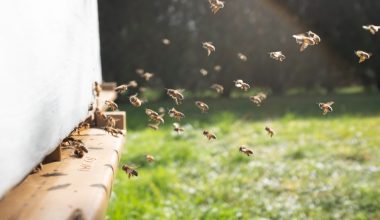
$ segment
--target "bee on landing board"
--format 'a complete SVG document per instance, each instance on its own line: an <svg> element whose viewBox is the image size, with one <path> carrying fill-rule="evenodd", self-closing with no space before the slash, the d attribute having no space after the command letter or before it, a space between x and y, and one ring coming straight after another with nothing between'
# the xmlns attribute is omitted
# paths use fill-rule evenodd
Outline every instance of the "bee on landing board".
<svg viewBox="0 0 380 220"><path fill-rule="evenodd" d="M218 94L222 94L224 90L224 87L222 85L218 84L213 84L210 88L215 90Z"/></svg>
<svg viewBox="0 0 380 220"><path fill-rule="evenodd" d="M212 12L212 13L216 14L220 9L224 8L224 1L216 0L209 0L210 8Z"/></svg>
<svg viewBox="0 0 380 220"><path fill-rule="evenodd" d="M184 132L184 128L180 127L181 126L177 123L173 123L173 129L176 133L177 131L177 134L182 134L180 133Z"/></svg>
<svg viewBox="0 0 380 220"><path fill-rule="evenodd" d="M83 145L76 145L74 148L74 155L79 158L82 158L86 152L87 154L88 152L87 148Z"/></svg>
<svg viewBox="0 0 380 220"><path fill-rule="evenodd" d="M122 166L122 168L126 173L128 176L128 178L135 176L137 177L138 176L138 172L137 172L136 168L133 167L125 164L125 165Z"/></svg>
<svg viewBox="0 0 380 220"><path fill-rule="evenodd" d="M265 127L266 132L267 130L268 135L270 135L270 137L274 137L273 136L275 133L273 129L269 127Z"/></svg>
<svg viewBox="0 0 380 220"><path fill-rule="evenodd" d="M106 100L105 103L107 107L107 109L112 109L110 110L114 111L118 109L118 105L114 102L110 100Z"/></svg>
<svg viewBox="0 0 380 220"><path fill-rule="evenodd" d="M247 147L243 145L239 147L239 151L247 155L248 156L252 155L253 153L253 151Z"/></svg>
<svg viewBox="0 0 380 220"><path fill-rule="evenodd" d="M202 45L203 48L207 50L208 57L212 52L215 52L215 48L216 49L214 45L213 46L212 42L203 42Z"/></svg>
<svg viewBox="0 0 380 220"><path fill-rule="evenodd" d="M143 103L142 100L141 100L136 96L139 94L136 94L129 97L129 99L130 103L135 107L140 107L142 104Z"/></svg>
<svg viewBox="0 0 380 220"><path fill-rule="evenodd" d="M181 112L180 112L173 107L173 108L168 111L170 117L177 119L175 120L180 120L186 116Z"/></svg>
<svg viewBox="0 0 380 220"><path fill-rule="evenodd" d="M93 88L93 92L96 97L99 97L100 93L102 90L102 89L98 82L96 81L95 80Z"/></svg>
<svg viewBox="0 0 380 220"><path fill-rule="evenodd" d="M285 60L286 58L284 54L280 51L275 51L277 52L269 52L270 59L271 58L273 59L281 62Z"/></svg>
<svg viewBox="0 0 380 220"><path fill-rule="evenodd" d="M195 103L197 107L201 110L202 113L207 113L209 109L209 106L205 103L200 101L196 101Z"/></svg>
<svg viewBox="0 0 380 220"><path fill-rule="evenodd" d="M126 92L128 89L128 85L126 84L122 84L124 85L117 86L114 91L121 94L127 93Z"/></svg>
<svg viewBox="0 0 380 220"><path fill-rule="evenodd" d="M232 82L234 82L236 88L239 88L244 91L248 91L249 88L250 90L250 86L249 84L244 82L243 80L239 79Z"/></svg>
<svg viewBox="0 0 380 220"><path fill-rule="evenodd" d="M123 135L123 133L120 129L109 127L108 126L103 128L107 133L108 133L115 137L118 137L119 133L121 135Z"/></svg>
<svg viewBox="0 0 380 220"><path fill-rule="evenodd" d="M372 53L365 52L365 51L358 50L353 52L355 52L355 53L359 58L359 63L361 63L368 59L372 56Z"/></svg>
<svg viewBox="0 0 380 220"><path fill-rule="evenodd" d="M363 29L368 31L372 34L374 35L379 31L380 27L380 26L372 25L366 25L368 26L363 25L362 27Z"/></svg>
<svg viewBox="0 0 380 220"><path fill-rule="evenodd" d="M322 113L323 115L327 115L326 114L333 111L333 108L331 106L335 103L332 101L325 103L318 103L318 105L323 112Z"/></svg>
<svg viewBox="0 0 380 220"><path fill-rule="evenodd" d="M208 140L215 139L216 139L216 135L212 133L207 130L204 130L203 133L204 136L206 136Z"/></svg>
<svg viewBox="0 0 380 220"><path fill-rule="evenodd" d="M146 155L146 159L148 162L152 162L156 159L151 155Z"/></svg>
<svg viewBox="0 0 380 220"><path fill-rule="evenodd" d="M115 128L116 125L116 121L118 121L114 118L110 116L106 116L106 127L110 127Z"/></svg>

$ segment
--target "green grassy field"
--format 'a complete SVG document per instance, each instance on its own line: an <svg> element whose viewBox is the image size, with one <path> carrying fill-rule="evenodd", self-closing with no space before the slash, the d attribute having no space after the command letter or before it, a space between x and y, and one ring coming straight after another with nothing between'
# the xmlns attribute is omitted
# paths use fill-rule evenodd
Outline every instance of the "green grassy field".
<svg viewBox="0 0 380 220"><path fill-rule="evenodd" d="M138 166L139 177L129 179L120 169L117 174L108 211L108 219L380 219L380 94L359 95L309 96L269 97L259 109L246 99L213 99L203 100L211 106L208 114L201 114L194 104L194 100L186 100L177 108L186 114L186 118L180 123L187 130L181 135L174 134L171 126L174 121L165 116L166 123L158 132L147 128L148 119L143 110L147 108L157 109L160 105L166 108L174 106L172 101L157 103L146 103L141 109L125 106L128 116L128 132L126 145L120 162ZM323 117L315 102L334 100L334 112ZM248 157L237 150L242 143L254 149L254 157ZM217 140L209 141L201 134L204 128L217 134ZM268 125L276 131L276 135L271 139L263 128ZM148 164L145 159L146 153L155 156L156 162Z"/></svg>

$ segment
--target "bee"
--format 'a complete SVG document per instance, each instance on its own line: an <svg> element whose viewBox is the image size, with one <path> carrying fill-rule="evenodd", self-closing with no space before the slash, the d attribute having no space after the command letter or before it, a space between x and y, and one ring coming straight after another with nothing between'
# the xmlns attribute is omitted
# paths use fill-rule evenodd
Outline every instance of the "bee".
<svg viewBox="0 0 380 220"><path fill-rule="evenodd" d="M158 112L161 114L165 114L166 113L165 108L161 107L159 107Z"/></svg>
<svg viewBox="0 0 380 220"><path fill-rule="evenodd" d="M224 8L224 2L219 0L209 0L211 10L215 15L220 9Z"/></svg>
<svg viewBox="0 0 380 220"><path fill-rule="evenodd" d="M170 40L166 38L164 38L163 40L162 38L162 43L165 45L169 45L170 44Z"/></svg>
<svg viewBox="0 0 380 220"><path fill-rule="evenodd" d="M265 127L266 132L267 130L268 135L270 135L270 137L274 137L273 136L275 133L273 129L269 127Z"/></svg>
<svg viewBox="0 0 380 220"><path fill-rule="evenodd" d="M106 127L103 128L105 131L115 137L118 137L118 134L123 135L123 132L120 130L119 129L106 126Z"/></svg>
<svg viewBox="0 0 380 220"><path fill-rule="evenodd" d="M180 120L186 116L181 112L177 111L174 107L168 111L170 117L177 119L175 120Z"/></svg>
<svg viewBox="0 0 380 220"><path fill-rule="evenodd" d="M110 100L106 100L105 103L107 107L108 108L109 108L113 111L117 110L118 109L118 105L114 102Z"/></svg>
<svg viewBox="0 0 380 220"><path fill-rule="evenodd" d="M144 72L144 69L139 68L135 70L138 75L140 75L144 74L145 70Z"/></svg>
<svg viewBox="0 0 380 220"><path fill-rule="evenodd" d="M238 53L237 55L240 60L245 62L246 60L247 62L247 56L241 53Z"/></svg>
<svg viewBox="0 0 380 220"><path fill-rule="evenodd" d="M159 128L159 124L148 124L148 127L154 130L158 130Z"/></svg>
<svg viewBox="0 0 380 220"><path fill-rule="evenodd" d="M154 75L154 73L145 72L145 73L140 76L145 79L147 81L149 81Z"/></svg>
<svg viewBox="0 0 380 220"><path fill-rule="evenodd" d="M96 118L101 118L99 119L106 120L107 118L108 117L104 114L105 113L99 110L101 109L97 108L96 107L94 114Z"/></svg>
<svg viewBox="0 0 380 220"><path fill-rule="evenodd" d="M146 159L148 162L152 162L156 159L151 155L146 155Z"/></svg>
<svg viewBox="0 0 380 220"><path fill-rule="evenodd" d="M80 135L81 130L82 131L90 128L90 124L86 122L81 122L78 124L79 125L75 127L71 133L74 134L72 133L77 133L75 134Z"/></svg>
<svg viewBox="0 0 380 220"><path fill-rule="evenodd" d="M259 107L261 105L262 101L266 99L267 95L264 93L261 92L259 93L258 94L254 96L250 96L250 100Z"/></svg>
<svg viewBox="0 0 380 220"><path fill-rule="evenodd" d="M370 33L374 35L375 34L379 31L380 27L380 26L370 25L366 25L368 26L363 25L362 27L364 30L368 30Z"/></svg>
<svg viewBox="0 0 380 220"><path fill-rule="evenodd" d="M248 156L252 155L253 153L253 151L247 147L243 145L239 147L239 151L247 155Z"/></svg>
<svg viewBox="0 0 380 220"><path fill-rule="evenodd" d="M142 104L143 103L142 100L140 100L137 96L137 94L134 95L129 97L129 100L131 104L135 107L140 107Z"/></svg>
<svg viewBox="0 0 380 220"><path fill-rule="evenodd" d="M121 85L117 87L116 87L114 91L121 94L127 93L126 92L128 89L128 85L126 84L122 84L124 85Z"/></svg>
<svg viewBox="0 0 380 220"><path fill-rule="evenodd" d="M78 157L78 158L82 158L84 155L84 153L88 153L88 151L86 147L82 145L78 145L74 147L74 155Z"/></svg>
<svg viewBox="0 0 380 220"><path fill-rule="evenodd" d="M332 112L333 110L333 108L331 106L335 103L332 101L325 103L318 103L318 105L323 112L321 113L324 115L325 115L329 112Z"/></svg>
<svg viewBox="0 0 380 220"><path fill-rule="evenodd" d="M365 52L360 50L356 50L358 51L354 51L355 53L359 58L359 63L361 63L368 59L372 56L372 53Z"/></svg>
<svg viewBox="0 0 380 220"><path fill-rule="evenodd" d="M172 89L165 89L167 90L167 94L175 101L178 106L184 98L184 95L182 94L183 90L177 89L178 90Z"/></svg>
<svg viewBox="0 0 380 220"><path fill-rule="evenodd" d="M100 93L102 90L102 89L98 82L96 81L94 82L93 91L96 97L99 97Z"/></svg>
<svg viewBox="0 0 380 220"><path fill-rule="evenodd" d="M173 123L173 128L174 126L173 130L179 134L180 134L185 131L184 130L181 126L180 128L180 125L177 123Z"/></svg>
<svg viewBox="0 0 380 220"><path fill-rule="evenodd" d="M220 65L215 65L214 67L214 71L219 72L223 69L222 68Z"/></svg>
<svg viewBox="0 0 380 220"><path fill-rule="evenodd" d="M207 50L208 56L212 53L210 52L215 52L215 46L211 43L213 42L203 42L202 45L203 48Z"/></svg>
<svg viewBox="0 0 380 220"><path fill-rule="evenodd" d="M128 82L127 87L134 88L136 88L138 85L136 81L135 80L131 80L133 81Z"/></svg>
<svg viewBox="0 0 380 220"><path fill-rule="evenodd" d="M222 94L224 90L224 87L222 85L218 84L213 84L210 88L215 90L218 94Z"/></svg>
<svg viewBox="0 0 380 220"><path fill-rule="evenodd" d="M196 101L195 103L197 107L201 110L202 113L204 113L208 112L209 108L209 106L205 103L200 101Z"/></svg>
<svg viewBox="0 0 380 220"><path fill-rule="evenodd" d="M68 148L74 146L74 147L77 146L84 146L84 143L80 140L72 138L74 137L69 136L69 137L64 138L61 143L60 146L65 147L63 148Z"/></svg>
<svg viewBox="0 0 380 220"><path fill-rule="evenodd" d="M94 110L93 103L90 103L88 107L88 110L89 112Z"/></svg>
<svg viewBox="0 0 380 220"><path fill-rule="evenodd" d="M202 76L206 76L208 73L208 71L207 70L202 68L201 70L200 68L200 74L201 72Z"/></svg>
<svg viewBox="0 0 380 220"><path fill-rule="evenodd" d="M150 109L145 109L145 113L148 115L149 119L154 121L158 123L158 124L163 123L164 123L163 115L160 115L156 112Z"/></svg>
<svg viewBox="0 0 380 220"><path fill-rule="evenodd" d="M212 133L206 130L204 130L203 133L203 135L207 137L208 140L215 139L216 139L216 135L215 135Z"/></svg>
<svg viewBox="0 0 380 220"><path fill-rule="evenodd" d="M118 120L116 120L112 117L111 116L107 116L106 121L106 126L109 127L115 128L116 125L116 121Z"/></svg>
<svg viewBox="0 0 380 220"><path fill-rule="evenodd" d="M137 177L138 176L138 172L137 172L136 168L129 166L125 164L125 165L122 166L122 168L126 173L127 175L128 173L128 178L135 176Z"/></svg>
<svg viewBox="0 0 380 220"><path fill-rule="evenodd" d="M308 31L308 32L300 34L297 34L293 35L293 38L295 38L297 44L301 45L300 50L300 52L304 51L309 45L316 45L320 43L321 42L321 38L316 34L311 31Z"/></svg>
<svg viewBox="0 0 380 220"><path fill-rule="evenodd" d="M273 59L281 62L286 59L285 55L280 51L275 51L277 52L269 52L269 56Z"/></svg>
<svg viewBox="0 0 380 220"><path fill-rule="evenodd" d="M248 91L248 90L250 87L251 86L243 81L244 80L239 79L232 82L236 83L235 84L235 87L239 88L244 91Z"/></svg>

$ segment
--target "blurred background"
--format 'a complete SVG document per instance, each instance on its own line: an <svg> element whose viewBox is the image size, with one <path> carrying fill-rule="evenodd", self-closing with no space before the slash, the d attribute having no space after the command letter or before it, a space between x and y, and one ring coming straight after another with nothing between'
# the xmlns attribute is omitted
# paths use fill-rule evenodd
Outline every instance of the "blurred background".
<svg viewBox="0 0 380 220"><path fill-rule="evenodd" d="M370 52L374 52L380 49L380 37L362 29L362 25L380 23L379 11L380 2L348 0L331 2L327 0L313 1L291 0L276 1L242 0L226 1L226 7L214 15L210 11L208 2L204 0L164 0L152 2L148 0L130 1L117 0L113 1L99 1L100 19L102 68L105 81L126 82L135 78L142 82L135 72L138 67L156 74L149 86L155 88L184 88L190 91L198 91L207 90L211 83L217 82L225 86L226 96L230 95L233 85L231 81L240 78L258 87L265 87L277 94L284 94L291 89L307 92L313 91L332 92L338 88L350 86L360 86L367 91L380 90L380 57L375 54L371 59L360 65L353 51L358 49ZM302 53L298 52L299 47L292 38L293 34L303 33L309 30L321 35L322 43L315 47L310 47ZM282 50L286 57L286 61L281 63L270 59L267 52ZM209 58L200 44L205 41L212 41L216 47L216 51ZM247 62L243 62L236 57L239 52L247 55ZM210 73L204 77L198 72L202 67ZM220 73L213 70L215 64L222 67ZM162 43L163 38L169 39L171 43L167 46Z"/></svg>
<svg viewBox="0 0 380 220"><path fill-rule="evenodd" d="M116 81L119 85L136 79L140 87L119 97L120 108L127 111L128 136L121 163L138 167L139 177L132 179L119 170L114 186L108 213L108 219L380 219L380 109L380 33L374 35L362 29L362 25L380 25L380 1L330 0L307 1L299 0L225 0L225 7L213 15L206 0L115 0L111 1L99 0L102 71L104 81ZM175 107L186 115L179 123L186 131L182 134L174 133L172 124L174 120L165 115L165 124L155 131L147 127L150 122L144 111L145 107L157 111L161 106L166 110ZM302 54L292 35L312 30L322 38L320 45L308 47ZM185 99L181 105L176 106L173 100L167 100L164 88L185 88ZM246 97L260 91L268 93L268 97L259 108ZM316 103L322 101L335 101L333 112L323 117ZM128 104L128 96L137 93L147 101L140 109ZM353 50L362 50L374 53L371 58L360 65ZM235 87L232 81L241 78L254 87L245 93ZM193 103L200 99L210 106L210 113L202 114ZM267 53L281 50L286 56L284 63L271 59ZM203 41L212 41L217 50L209 56L202 46ZM156 75L147 82L135 72L140 68ZM225 86L225 92L220 96L209 88L214 82ZM237 150L242 145L252 148L255 155L248 157ZM202 134L204 128L216 134L217 140L208 141ZM275 134L272 139L263 129L267 126L274 128ZM144 157L148 154L155 156L155 162L149 164ZM237 52L247 56L247 62L238 59ZM205 77L199 72L202 68L209 72ZM169 39L171 44L165 45L162 39Z"/></svg>

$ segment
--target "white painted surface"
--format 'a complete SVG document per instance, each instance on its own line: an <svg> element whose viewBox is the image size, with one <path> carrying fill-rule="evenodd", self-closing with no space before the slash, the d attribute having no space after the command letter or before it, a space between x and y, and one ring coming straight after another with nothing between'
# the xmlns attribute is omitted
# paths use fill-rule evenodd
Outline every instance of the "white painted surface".
<svg viewBox="0 0 380 220"><path fill-rule="evenodd" d="M93 98L91 93L92 83L96 80L101 81L97 4L97 0L11 0L0 2L0 100L1 104L0 117L0 197L21 180L49 153L50 153L73 128L80 121L87 115L87 107Z"/></svg>

